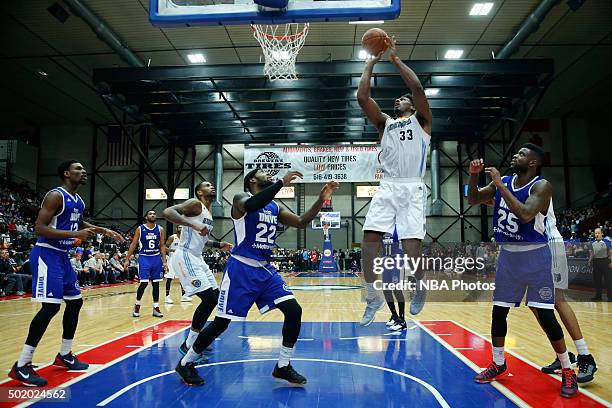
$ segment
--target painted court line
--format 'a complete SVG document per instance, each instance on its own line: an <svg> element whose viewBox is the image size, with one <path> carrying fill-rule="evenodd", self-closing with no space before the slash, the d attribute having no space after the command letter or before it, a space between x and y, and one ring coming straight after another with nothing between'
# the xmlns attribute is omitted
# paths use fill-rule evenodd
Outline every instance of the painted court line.
<svg viewBox="0 0 612 408"><path fill-rule="evenodd" d="M165 340L171 336L160 334L159 330L176 329L172 335L180 333L190 324L190 321L178 320L168 320L151 325L126 335L110 340L92 348L78 353L79 357L90 364L90 369L86 371L71 371L59 369L49 364L38 368L37 372L49 381L49 385L44 388L50 390L71 385L103 370L109 366L125 359L141 351L146 348ZM17 402L3 403L2 407L26 407L38 401L30 400L22 403ZM0 387L18 387L22 384L9 378L3 382ZM132 345L140 341L144 343L137 350L129 351L125 348L126 343ZM147 338L158 338L150 342L143 341L142 332L151 332Z"/></svg>
<svg viewBox="0 0 612 408"><path fill-rule="evenodd" d="M437 389L430 384L417 377L392 369L368 364L338 360L317 359L305 358L293 358L292 361L302 361L317 362L349 365L375 369L392 373L409 379L419 384L428 390L435 398L441 407L446 408L450 408L450 406ZM161 377L168 375L173 374L175 370L172 370L150 376L126 386L98 403L97 406L105 406L128 391L140 385ZM204 364L196 367L206 367L222 365L254 362L273 361L277 361L277 358L266 358L264 359L255 359L228 361Z"/></svg>
<svg viewBox="0 0 612 408"><path fill-rule="evenodd" d="M519 356L511 350L507 350L506 357L509 369L515 379L501 379L492 383L492 385L502 385L528 405L544 407L555 406L566 407L594 407L609 406L608 402L581 388L580 393L576 398L567 399L560 396L560 377L552 376L541 373L540 368L536 365ZM491 358L491 345L489 340L460 324L453 321L438 321L438 326L430 331L437 336L436 330L450 332L452 336L439 337L439 339L467 359L477 367L487 366ZM479 343L482 345L476 349L456 351L455 347L461 347L472 346Z"/></svg>

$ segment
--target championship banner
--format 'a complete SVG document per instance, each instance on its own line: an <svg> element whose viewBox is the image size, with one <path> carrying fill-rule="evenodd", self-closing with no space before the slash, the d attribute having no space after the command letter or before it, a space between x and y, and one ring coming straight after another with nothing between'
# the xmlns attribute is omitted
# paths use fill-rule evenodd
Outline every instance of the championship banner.
<svg viewBox="0 0 612 408"><path fill-rule="evenodd" d="M383 177L378 161L378 155L380 151L380 147L376 145L332 145L318 146L245 146L244 157L244 170L245 174L256 168L260 168L268 172L275 178L281 178L289 171L299 171L304 175L304 179L297 181L306 183L323 182L334 180L344 182L367 182L380 181Z"/></svg>

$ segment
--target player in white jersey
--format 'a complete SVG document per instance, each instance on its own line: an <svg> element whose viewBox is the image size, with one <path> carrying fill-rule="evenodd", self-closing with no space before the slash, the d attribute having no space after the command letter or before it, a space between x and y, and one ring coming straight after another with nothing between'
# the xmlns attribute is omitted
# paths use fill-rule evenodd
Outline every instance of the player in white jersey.
<svg viewBox="0 0 612 408"><path fill-rule="evenodd" d="M584 383L592 381L597 367L593 357L590 353L574 311L564 297L564 290L568 289L568 275L569 271L566 254L565 245L563 238L556 226L556 218L554 212L552 199L551 199L546 218L546 233L548 237L552 258L552 270L555 289L555 308L563 323L573 340L577 350L577 361L579 370L577 376L578 383ZM549 374L561 371L561 363L557 357L550 365L541 368L543 372ZM571 352L569 354L572 364L576 362L576 358Z"/></svg>
<svg viewBox="0 0 612 408"><path fill-rule="evenodd" d="M182 226L178 224L177 228L176 233L172 235L167 239L166 243L168 258L168 271L164 276L166 279L166 283L165 287L166 293L165 304L172 304L175 302L171 299L170 294L172 282L178 276L170 263L170 259L178 247L182 228ZM191 302L192 298L186 294L179 281L181 288L182 293L181 302Z"/></svg>
<svg viewBox="0 0 612 408"><path fill-rule="evenodd" d="M215 187L209 182L205 181L199 184L195 190L196 198L190 199L180 204L167 208L163 212L164 218L176 225L182 225L183 227L177 248L170 260L171 268L178 277L187 295L200 297L201 301L194 313L191 327L187 340L178 348L181 354L186 354L217 304L219 293L218 285L211 270L204 261L202 255L205 246L215 247L228 252L232 247L231 243L214 241L209 239L213 226L213 220L210 211L212 203L215 197Z"/></svg>
<svg viewBox="0 0 612 408"><path fill-rule="evenodd" d="M384 176L377 191L372 199L363 229L362 255L364 276L367 292L367 305L360 325L368 326L374 319L375 313L385 305L383 297L373 288L377 277L373 271L374 258L379 255L382 236L386 233L393 233L395 226L405 254L414 259L421 256L421 242L425 235L425 213L427 190L422 180L425 173L427 154L432 126L432 115L426 95L417 75L398 58L393 39L388 42L390 53L390 60L398 69L400 75L411 92L396 99L394 105L395 119L384 113L370 95L370 81L374 66L380 59L384 52L368 60L359 84L357 95L358 102L369 121L377 128L380 136L381 148L379 159ZM410 312L415 315L422 310L425 299L425 290L420 285L423 275L423 270L416 270L413 275L418 281L416 293L411 304Z"/></svg>

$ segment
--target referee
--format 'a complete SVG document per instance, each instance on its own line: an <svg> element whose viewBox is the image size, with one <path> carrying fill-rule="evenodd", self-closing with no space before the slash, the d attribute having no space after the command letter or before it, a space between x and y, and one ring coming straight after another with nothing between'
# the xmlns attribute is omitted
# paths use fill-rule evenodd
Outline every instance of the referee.
<svg viewBox="0 0 612 408"><path fill-rule="evenodd" d="M589 265L592 265L593 269L593 273L594 285L596 289L596 296L591 300L602 300L602 291L603 287L602 282L602 278L604 279L607 289L607 298L608 302L612 301L612 274L610 270L610 255L612 251L610 242L607 238L603 240L603 234L601 228L596 228L594 232L595 240L591 244L591 248L589 260Z"/></svg>

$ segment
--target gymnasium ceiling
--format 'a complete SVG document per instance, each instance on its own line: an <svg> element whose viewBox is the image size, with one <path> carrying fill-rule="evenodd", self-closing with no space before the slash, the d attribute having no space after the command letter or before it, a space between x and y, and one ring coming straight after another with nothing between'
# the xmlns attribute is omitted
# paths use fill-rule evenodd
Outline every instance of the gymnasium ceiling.
<svg viewBox="0 0 612 408"><path fill-rule="evenodd" d="M0 52L1 63L0 88L4 94L0 104L0 118L4 127L18 127L24 124L39 125L104 123L112 120L96 92L92 77L94 69L126 67L125 63L104 44L79 17L72 15L63 25L46 10L52 0L26 0L1 3L0 29L5 44ZM572 12L564 0L548 14L538 31L532 34L512 58L517 59L553 58L555 65L554 79L536 113L540 116L558 116L571 111L578 114L609 108L612 91L612 0L587 0L577 12ZM512 36L540 0L495 0L494 10L486 17L474 17L467 15L474 0L404 0L401 17L394 21L388 21L380 27L396 36L400 56L406 60L429 60L442 59L447 48L465 49L464 59L490 59ZM83 0L98 16L104 20L145 63L153 67L189 65L186 55L195 51L202 52L207 60L206 66L220 64L260 64L261 49L245 26L174 28L155 28L148 22L148 0ZM323 62L356 61L361 36L368 26L343 23L314 23L297 62Z"/></svg>

